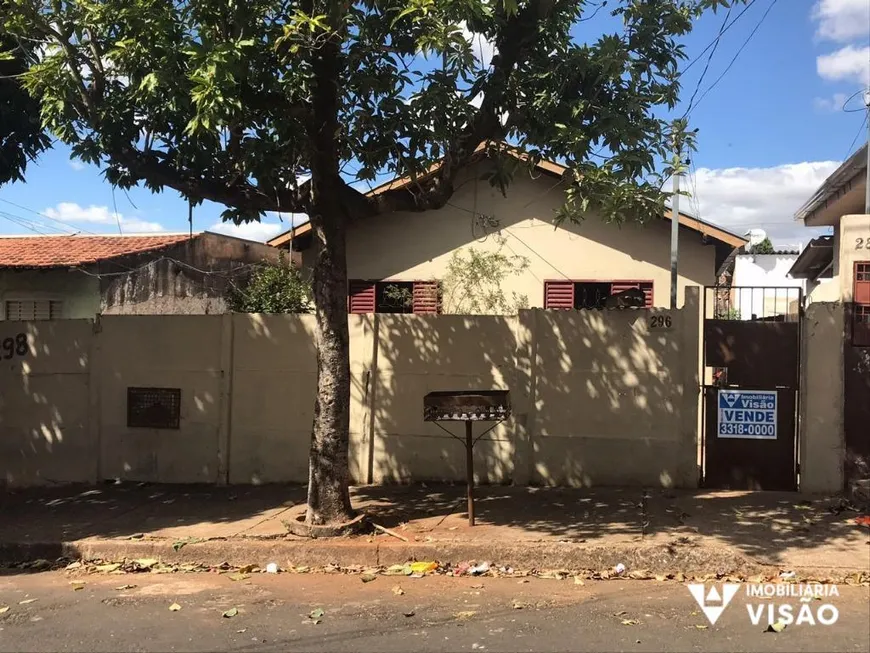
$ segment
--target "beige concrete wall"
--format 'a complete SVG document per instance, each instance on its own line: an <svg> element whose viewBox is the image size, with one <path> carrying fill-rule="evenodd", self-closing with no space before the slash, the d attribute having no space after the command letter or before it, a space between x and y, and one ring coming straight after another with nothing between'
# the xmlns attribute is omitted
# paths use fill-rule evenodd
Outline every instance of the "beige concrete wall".
<svg viewBox="0 0 870 653"><path fill-rule="evenodd" d="M92 428L90 376L93 339L93 322L86 320L57 322L3 322L0 326L0 485L21 486L62 482L97 482L98 451L96 433ZM26 339L26 348L19 348L15 341L22 336ZM12 347L7 346L10 338Z"/></svg>
<svg viewBox="0 0 870 653"><path fill-rule="evenodd" d="M154 482L217 482L221 480L220 426L222 417L223 379L228 370L222 369L222 341L224 316L108 316L101 319L95 363L99 372L99 417L101 436L101 477ZM127 387L168 387L181 389L181 424L179 429L127 428Z"/></svg>
<svg viewBox="0 0 870 653"><path fill-rule="evenodd" d="M423 419L423 398L429 391L457 389L510 389L515 416L485 435L475 446L475 474L480 483L615 484L690 486L696 483L698 331L700 312L697 290L691 289L681 310L566 311L523 310L518 316L398 315L349 316L351 371L350 469L355 483L465 480L464 445ZM89 436L88 468L62 480L117 478L136 481L244 483L305 482L316 378L313 316L226 315L222 316L105 316L92 338L88 323L79 337L75 321L46 324L65 337L66 349L84 348L87 358L46 360L51 377L47 405L30 415L18 407L37 403L21 393L7 392L12 402L4 414L26 415L4 427L2 447L13 453L23 446L15 428L33 439L44 421L38 411L71 411L75 405L80 432ZM181 426L178 430L127 428L126 392L130 386L181 388ZM7 476L29 481L35 474L15 461L7 466ZM63 380L72 362L81 379ZM22 379L7 375L6 387L22 386ZM444 424L462 437L463 423ZM490 425L475 424L475 436ZM60 397L69 385L72 399ZM66 351L49 342L50 351Z"/></svg>
<svg viewBox="0 0 870 653"><path fill-rule="evenodd" d="M516 318L497 316L440 316L380 315L378 327L378 353L373 421L372 482L379 483L418 480L464 480L465 476L465 446L433 424L423 421L423 398L428 392L441 390L510 389L515 380ZM512 435L515 424L510 420L485 435L474 447L476 475L480 482L489 483L505 482L513 478L514 445ZM464 423L442 424L459 437L464 439ZM475 438L491 425L476 424L474 434Z"/></svg>
<svg viewBox="0 0 870 653"><path fill-rule="evenodd" d="M506 239L501 251L508 256L518 255L528 258L529 266L521 275L507 277L501 284L506 294L527 295L530 307L543 307L544 280L649 280L654 282L654 304L662 308L669 305L670 283L670 222L655 219L644 225L633 223L620 226L606 223L591 214L579 225L565 224L555 228L552 217L563 201L563 193L555 179L545 175L532 179L518 175L505 198L485 181L475 180L483 171L475 169L458 189L447 206L437 211L387 214L351 223L348 238L348 277L361 279L410 280L443 279L452 253L473 247L486 251L499 250L497 233ZM681 299L687 286L715 284L715 247L702 243L701 234L681 228L679 293ZM484 227L475 220L474 213L487 215L497 221L497 226ZM309 256L303 260L309 265L313 258Z"/></svg>
<svg viewBox="0 0 870 653"><path fill-rule="evenodd" d="M803 326L801 385L801 418L799 434L800 450L800 490L807 493L838 493L843 487L844 427L843 420L844 385L843 358L844 308L842 303L814 303L807 306Z"/></svg>
<svg viewBox="0 0 870 653"><path fill-rule="evenodd" d="M536 346L535 403L532 416L533 481L550 484L582 486L620 484L692 487L697 483L698 365L698 326L700 315L697 292L692 292L683 311L587 311L565 312L536 311Z"/></svg>
<svg viewBox="0 0 870 653"><path fill-rule="evenodd" d="M100 300L99 279L76 270L44 270L0 271L0 320L5 320L6 302L10 300L59 300L63 302L63 319L93 319L100 311Z"/></svg>

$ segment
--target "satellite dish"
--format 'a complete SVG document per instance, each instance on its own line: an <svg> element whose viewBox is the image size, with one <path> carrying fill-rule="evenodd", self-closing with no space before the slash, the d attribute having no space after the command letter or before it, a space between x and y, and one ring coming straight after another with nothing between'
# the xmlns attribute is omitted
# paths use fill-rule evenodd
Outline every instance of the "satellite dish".
<svg viewBox="0 0 870 653"><path fill-rule="evenodd" d="M767 238L767 233L762 229L758 228L754 228L747 231L745 235L748 239L751 247L759 244Z"/></svg>

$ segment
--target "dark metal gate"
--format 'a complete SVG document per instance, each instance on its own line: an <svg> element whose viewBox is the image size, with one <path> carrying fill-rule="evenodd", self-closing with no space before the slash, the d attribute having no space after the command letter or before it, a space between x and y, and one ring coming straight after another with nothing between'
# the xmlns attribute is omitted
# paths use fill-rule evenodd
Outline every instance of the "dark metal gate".
<svg viewBox="0 0 870 653"><path fill-rule="evenodd" d="M801 288L707 287L705 291L704 304L702 388L703 396L701 485L710 488L756 490L797 490L797 424L800 370L800 329L803 300Z"/></svg>

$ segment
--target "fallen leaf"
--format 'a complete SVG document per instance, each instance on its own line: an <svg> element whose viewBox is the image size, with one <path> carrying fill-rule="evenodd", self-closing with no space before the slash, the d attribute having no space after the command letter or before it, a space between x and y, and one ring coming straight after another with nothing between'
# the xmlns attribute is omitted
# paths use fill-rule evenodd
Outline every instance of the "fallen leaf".
<svg viewBox="0 0 870 653"><path fill-rule="evenodd" d="M708 626L703 624L697 624L696 623L695 628L700 630L704 630L708 629Z"/></svg>
<svg viewBox="0 0 870 653"><path fill-rule="evenodd" d="M297 567L293 570L297 573L307 573L310 571L310 567L306 566L299 566L301 567Z"/></svg>
<svg viewBox="0 0 870 653"><path fill-rule="evenodd" d="M512 608L515 609L523 609L528 606L524 602L514 599L512 602Z"/></svg>
<svg viewBox="0 0 870 653"><path fill-rule="evenodd" d="M113 563L111 564L98 565L93 568L94 571L102 573L109 573L113 572L117 570L122 566L118 563Z"/></svg>
<svg viewBox="0 0 870 653"><path fill-rule="evenodd" d="M238 612L237 608L233 607L222 613L222 617L226 618L230 618L235 617L238 613Z"/></svg>
<svg viewBox="0 0 870 653"><path fill-rule="evenodd" d="M787 625L784 621L779 620L775 623L769 624L765 632L771 632L780 633L785 629Z"/></svg>
<svg viewBox="0 0 870 653"><path fill-rule="evenodd" d="M622 610L612 614L614 615L612 616L621 616L627 614L627 611L623 610Z"/></svg>
<svg viewBox="0 0 870 653"><path fill-rule="evenodd" d="M154 559L146 558L148 559L139 559L133 561L140 569L147 570L157 564L158 560Z"/></svg>
<svg viewBox="0 0 870 653"><path fill-rule="evenodd" d="M85 584L83 581L73 581L69 583L72 587L74 591L84 590Z"/></svg>
<svg viewBox="0 0 870 653"><path fill-rule="evenodd" d="M655 580L661 582L667 580L667 576L663 575L656 575L655 578Z"/></svg>
<svg viewBox="0 0 870 653"><path fill-rule="evenodd" d="M4 614L4 613L9 611L11 607L7 606L3 606L1 607L0 608L0 614Z"/></svg>
<svg viewBox="0 0 870 653"><path fill-rule="evenodd" d="M259 569L258 565L252 564L242 565L238 570L238 573L244 574L248 574L253 573Z"/></svg>
<svg viewBox="0 0 870 653"><path fill-rule="evenodd" d="M234 573L230 575L229 574L228 578L233 581L241 581L250 578L250 575L245 573Z"/></svg>
<svg viewBox="0 0 870 653"><path fill-rule="evenodd" d="M82 567L82 563L79 561L75 561L67 565L66 569L69 570L73 570Z"/></svg>
<svg viewBox="0 0 870 653"><path fill-rule="evenodd" d="M405 592L401 586L397 585L392 588L392 593L396 595L403 595L406 593Z"/></svg>
<svg viewBox="0 0 870 653"><path fill-rule="evenodd" d="M370 573L365 573L360 576L362 583L368 583L373 581L377 579L377 575Z"/></svg>
<svg viewBox="0 0 870 653"><path fill-rule="evenodd" d="M405 565L391 565L383 572L387 575L405 575Z"/></svg>
<svg viewBox="0 0 870 653"><path fill-rule="evenodd" d="M169 610L175 612L181 610L181 606L177 603L174 603L169 606Z"/></svg>
<svg viewBox="0 0 870 653"><path fill-rule="evenodd" d="M456 619L461 620L465 620L469 619L475 615L477 611L460 611L454 615Z"/></svg>
<svg viewBox="0 0 870 653"><path fill-rule="evenodd" d="M408 610L404 612L403 611L403 616L408 617L412 617L415 615L415 611L413 610Z"/></svg>
<svg viewBox="0 0 870 653"><path fill-rule="evenodd" d="M25 605L30 604L37 601L39 599L33 598L29 599L26 599L19 602L19 605Z"/></svg>
<svg viewBox="0 0 870 653"><path fill-rule="evenodd" d="M518 581L519 584L529 583L531 581L528 579L524 578Z"/></svg>
<svg viewBox="0 0 870 653"><path fill-rule="evenodd" d="M114 588L115 590L119 590L120 591L132 589L137 587L137 585L133 584L126 584Z"/></svg>
<svg viewBox="0 0 870 653"><path fill-rule="evenodd" d="M574 584L582 586L586 584L585 583L583 579L579 576L574 576Z"/></svg>
<svg viewBox="0 0 870 653"><path fill-rule="evenodd" d="M309 613L309 618L313 620L319 620L324 616L325 612L322 608L317 608Z"/></svg>
<svg viewBox="0 0 870 653"><path fill-rule="evenodd" d="M437 562L414 562L410 564L411 572L414 573L420 573L424 574L435 570L439 567Z"/></svg>
<svg viewBox="0 0 870 653"><path fill-rule="evenodd" d="M686 582L685 581L685 575L681 572L675 573L674 580L680 583Z"/></svg>
<svg viewBox="0 0 870 653"><path fill-rule="evenodd" d="M244 633L246 632L246 628L243 628L236 631L238 633Z"/></svg>
<svg viewBox="0 0 870 653"><path fill-rule="evenodd" d="M622 624L627 626L636 625L640 623L638 620L634 619L623 619L621 622Z"/></svg>

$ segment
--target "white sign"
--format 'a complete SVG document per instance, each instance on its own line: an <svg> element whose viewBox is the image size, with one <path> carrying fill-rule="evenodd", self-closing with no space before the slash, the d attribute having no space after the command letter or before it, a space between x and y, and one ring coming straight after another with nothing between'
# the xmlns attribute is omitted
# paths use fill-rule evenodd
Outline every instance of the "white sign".
<svg viewBox="0 0 870 653"><path fill-rule="evenodd" d="M720 389L718 395L718 409L717 434L719 438L758 439L777 439L777 391L767 391L729 390Z"/></svg>

